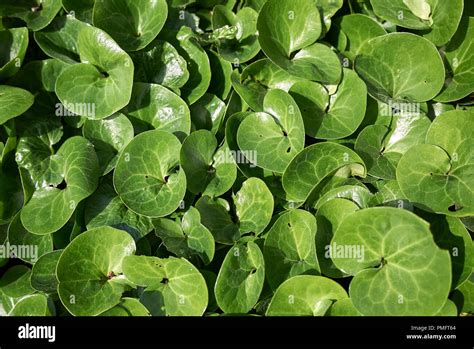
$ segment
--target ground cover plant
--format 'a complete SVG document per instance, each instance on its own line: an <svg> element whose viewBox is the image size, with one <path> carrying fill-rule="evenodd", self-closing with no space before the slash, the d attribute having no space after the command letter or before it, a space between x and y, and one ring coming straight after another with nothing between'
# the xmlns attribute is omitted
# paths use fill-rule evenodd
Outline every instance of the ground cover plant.
<svg viewBox="0 0 474 349"><path fill-rule="evenodd" d="M456 316L474 313L473 235L474 227L474 2L458 0L100 0L0 0L0 313L11 316L210 316L226 314L281 316Z"/></svg>

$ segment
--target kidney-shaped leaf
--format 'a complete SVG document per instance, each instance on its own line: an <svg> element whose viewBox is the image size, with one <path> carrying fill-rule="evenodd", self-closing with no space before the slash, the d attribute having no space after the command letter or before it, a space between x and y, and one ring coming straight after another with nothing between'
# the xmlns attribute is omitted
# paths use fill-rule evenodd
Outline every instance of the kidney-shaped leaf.
<svg viewBox="0 0 474 349"><path fill-rule="evenodd" d="M397 167L397 179L402 191L410 201L420 204L438 213L457 216L468 216L474 214L474 164L472 131L474 127L474 113L470 111L459 111L455 110L444 113L436 118L429 129L426 138L426 144L418 145L409 149L400 160Z"/></svg>
<svg viewBox="0 0 474 349"><path fill-rule="evenodd" d="M57 269L57 277L59 282L58 291L61 301L68 311L77 316L95 316L113 307L118 304L125 289L122 273L122 263L125 257L131 255L135 252L135 244L133 238L126 232L109 227L104 227L91 230L77 236L66 248L59 259Z"/></svg>
<svg viewBox="0 0 474 349"><path fill-rule="evenodd" d="M122 201L132 210L140 214L151 217L160 217L172 213L179 205L185 194L186 188L186 177L183 170L179 169L179 156L181 144L175 136L165 131L156 130L145 132L137 136L124 148L118 161L114 175L114 186Z"/></svg>
<svg viewBox="0 0 474 349"><path fill-rule="evenodd" d="M52 156L58 168L58 172L64 181L55 185L46 183L35 191L32 198L21 211L21 220L25 228L29 231L35 234L48 234L56 231L63 227L71 217L79 203L94 192L97 187L100 173L97 157L92 144L83 137L76 136L68 139L61 147L56 154Z"/></svg>
<svg viewBox="0 0 474 349"><path fill-rule="evenodd" d="M348 274L355 275L351 282L349 292L355 308L365 315L391 316L435 315L445 304L450 290L451 280L451 264L448 252L437 247L429 228L429 224L415 215L403 209L380 207L357 211L345 218L337 230L331 243L331 258L337 267Z"/></svg>

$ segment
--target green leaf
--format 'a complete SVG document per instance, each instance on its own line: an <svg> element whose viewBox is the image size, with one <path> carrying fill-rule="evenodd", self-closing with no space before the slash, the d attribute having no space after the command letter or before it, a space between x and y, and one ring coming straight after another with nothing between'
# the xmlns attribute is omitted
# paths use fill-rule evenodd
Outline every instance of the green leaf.
<svg viewBox="0 0 474 349"><path fill-rule="evenodd" d="M81 61L78 42L80 31L88 27L86 24L69 15L55 18L48 27L40 31L34 33L34 38L39 47L49 56L69 64L75 64Z"/></svg>
<svg viewBox="0 0 474 349"><path fill-rule="evenodd" d="M53 19L62 7L61 0L17 0L4 0L0 5L0 17L13 17L22 19L32 31L37 31L47 26Z"/></svg>
<svg viewBox="0 0 474 349"><path fill-rule="evenodd" d="M134 133L132 124L125 115L118 113L105 119L99 120L86 120L83 126L83 136L89 140L94 146L99 162L101 173L104 175L112 171L117 163L119 154L124 147L133 139Z"/></svg>
<svg viewBox="0 0 474 349"><path fill-rule="evenodd" d="M104 181L93 195L87 199L84 211L84 222L88 230L105 226L109 226L126 231L137 241L148 234L153 230L153 224L151 219L145 216L140 215L127 208L115 191L112 182Z"/></svg>
<svg viewBox="0 0 474 349"><path fill-rule="evenodd" d="M127 51L138 51L146 46L158 35L165 23L168 13L168 9L166 0L157 0L152 2L145 0L103 0L99 1L95 1L93 12L93 25L102 29L111 35L121 47Z"/></svg>
<svg viewBox="0 0 474 349"><path fill-rule="evenodd" d="M58 291L62 303L70 313L76 316L94 316L102 313L118 304L125 289L122 279L122 264L125 257L131 255L135 252L135 244L131 236L126 232L109 227L104 227L91 230L77 236L65 249L59 259L56 273L59 282Z"/></svg>
<svg viewBox="0 0 474 349"><path fill-rule="evenodd" d="M109 35L97 28L90 26L85 26L79 32L77 40L77 49L82 63L71 65L60 74L56 83L56 93L62 104L73 113L92 119L103 119L118 111L128 104L131 96L134 66L133 62L126 52L121 49Z"/></svg>
<svg viewBox="0 0 474 349"><path fill-rule="evenodd" d="M11 246L15 246L14 250L12 251L16 257L28 263L35 264L40 257L47 253L53 251L53 241L51 235L34 235L27 231L22 225L19 214L17 214L10 223L8 230L8 241Z"/></svg>
<svg viewBox="0 0 474 349"><path fill-rule="evenodd" d="M451 280L451 266L448 252L439 248L434 242L428 223L408 211L395 208L370 208L355 212L344 219L337 230L331 243L331 258L338 268L351 275L355 275L350 284L349 293L356 309L365 315L393 315L401 316L420 315L435 315L445 304L450 290Z"/></svg>
<svg viewBox="0 0 474 349"><path fill-rule="evenodd" d="M447 63L447 79L444 87L440 94L434 100L441 102L452 102L463 98L474 92L474 87L472 83L474 79L474 73L471 68L474 64L474 46L467 38L474 36L474 17L462 17L461 22L457 31L446 47L444 51L445 62Z"/></svg>
<svg viewBox="0 0 474 349"><path fill-rule="evenodd" d="M0 125L3 124L9 120L18 116L22 114L30 108L33 104L34 100L34 96L26 90L15 87L3 85L0 85Z"/></svg>
<svg viewBox="0 0 474 349"><path fill-rule="evenodd" d="M436 118L429 129L426 138L426 144L418 145L410 148L400 160L397 169L397 179L402 191L410 201L424 206L435 212L455 216L468 216L474 214L474 183L472 182L474 170L474 158L471 153L474 146L471 136L474 121L472 111L455 111L445 112Z"/></svg>
<svg viewBox="0 0 474 349"><path fill-rule="evenodd" d="M233 244L240 236L239 228L232 218L228 202L221 198L212 198L208 196L203 196L196 202L196 206L201 216L201 222L212 234L216 242L229 245Z"/></svg>
<svg viewBox="0 0 474 349"><path fill-rule="evenodd" d="M315 237L317 228L315 218L309 212L297 209L288 211L280 215L268 232L265 239L264 250L265 263L267 267L266 277L272 289L276 289L285 280L297 275L320 275L320 270L316 256L315 241Z"/></svg>
<svg viewBox="0 0 474 349"><path fill-rule="evenodd" d="M367 166L369 175L379 178L386 179L396 179L396 168L399 160L404 153L413 146L424 143L426 134L431 124L429 118L418 112L413 114L409 113L400 113L400 115L395 115L389 129L383 125L370 125L360 132L355 143L354 148L363 159Z"/></svg>
<svg viewBox="0 0 474 349"><path fill-rule="evenodd" d="M138 300L134 298L123 297L119 304L99 315L102 316L117 316L121 317L128 316L150 316L150 311L149 313L148 309Z"/></svg>
<svg viewBox="0 0 474 349"><path fill-rule="evenodd" d="M226 110L226 104L216 96L208 93L206 93L190 107L193 129L204 129L211 130L215 134L216 134L225 116Z"/></svg>
<svg viewBox="0 0 474 349"><path fill-rule="evenodd" d="M151 217L161 217L172 213L179 205L185 194L186 186L186 177L183 170L179 169L179 155L181 144L175 136L165 131L155 130L145 132L135 137L123 150L118 161L114 175L114 186L124 204L136 213Z"/></svg>
<svg viewBox="0 0 474 349"><path fill-rule="evenodd" d="M187 68L187 62L170 43L160 40L155 40L145 48L137 52L130 53L132 59L133 59L135 68L134 77L134 81L138 82L158 84L171 89L176 90L185 85L189 78L189 72Z"/></svg>
<svg viewBox="0 0 474 349"><path fill-rule="evenodd" d="M352 316L362 316L362 315L354 306L351 299L349 298L345 298L339 300L335 302L331 308L329 310L328 315L331 316L341 316L345 317Z"/></svg>
<svg viewBox="0 0 474 349"><path fill-rule="evenodd" d="M325 277L308 275L299 275L287 280L279 286L274 295L266 312L266 316L324 316L335 301L347 298L347 293L338 283Z"/></svg>
<svg viewBox="0 0 474 349"><path fill-rule="evenodd" d="M58 230L66 224L73 214L78 204L84 199L93 193L98 186L99 168L98 161L92 144L88 142L85 138L76 136L68 139L53 157L63 181L59 183L46 183L35 191L32 198L21 211L21 220L25 228L32 233L40 235L49 234Z"/></svg>
<svg viewBox="0 0 474 349"><path fill-rule="evenodd" d="M235 38L229 39L225 38L218 41L217 45L219 53L225 60L235 64L242 64L252 59L259 53L260 49L257 32L257 23L258 13L254 10L250 8L242 8L235 14L228 8L222 5L218 5L213 8L212 15L212 25L214 31L228 27L236 29Z"/></svg>
<svg viewBox="0 0 474 349"><path fill-rule="evenodd" d="M254 307L258 300L263 288L265 273L264 257L259 247L254 242L250 241L245 244L241 242L236 244L230 249L222 263L215 286L215 294L218 305L225 313L246 313Z"/></svg>
<svg viewBox="0 0 474 349"><path fill-rule="evenodd" d="M167 131L182 139L190 133L191 124L189 108L183 100L177 95L161 85L144 83L134 83L130 103L123 109L123 113L135 122L143 126L144 130L153 129Z"/></svg>
<svg viewBox="0 0 474 349"><path fill-rule="evenodd" d="M343 45L339 43L336 45L343 55L353 61L358 54L360 50L368 40L386 34L386 32L382 25L380 24L373 18L363 14L351 14L336 18L333 23L344 36L347 41Z"/></svg>
<svg viewBox="0 0 474 349"><path fill-rule="evenodd" d="M276 64L290 73L302 77L314 76L314 80L328 82L337 82L341 69L337 56L326 46L319 44L313 45L321 34L321 18L316 3L312 0L298 0L290 2L283 2L276 0L270 0L265 3L259 14L257 25L260 45L265 54ZM276 27L275 23L280 23Z"/></svg>
<svg viewBox="0 0 474 349"><path fill-rule="evenodd" d="M215 247L214 237L205 226L201 224L201 219L199 211L195 207L190 207L190 209L185 213L180 221L175 221L168 219L157 219L154 223L156 235L161 238L168 251L172 252L179 257L184 257L189 259L197 255L206 265L210 263L214 257Z"/></svg>
<svg viewBox="0 0 474 349"><path fill-rule="evenodd" d="M472 273L468 281L464 283L453 292L452 297L453 301L456 305L460 313L469 314L474 314L474 273Z"/></svg>
<svg viewBox="0 0 474 349"><path fill-rule="evenodd" d="M207 287L204 278L196 268L189 262L184 259L180 259L173 257L163 259L154 257L138 256L131 256L125 258L123 263L124 273L127 278L136 284L142 286L147 287L145 292L153 291L157 293L161 302L163 315L174 316L201 316L207 307L208 297Z"/></svg>
<svg viewBox="0 0 474 349"><path fill-rule="evenodd" d="M366 172L365 165L361 158L349 148L335 143L326 142L312 145L306 148L297 155L293 159L285 170L282 181L284 189L291 201L298 202L305 202L316 187L321 183L321 181L338 170L343 169L353 176L365 177Z"/></svg>
<svg viewBox="0 0 474 349"><path fill-rule="evenodd" d="M421 217L430 222L430 228L436 243L441 248L449 251L451 257L452 271L452 289L457 288L467 280L472 272L474 265L474 249L471 237L459 218L432 214L422 211L415 212Z"/></svg>
<svg viewBox="0 0 474 349"><path fill-rule="evenodd" d="M264 97L270 89L280 89L286 91L288 91L293 84L298 81L304 81L304 79L293 76L273 63L268 59L261 59L247 66L239 77L238 71L234 71L231 77L233 86L235 90L245 102L249 105L251 109L257 112L263 111Z"/></svg>
<svg viewBox="0 0 474 349"><path fill-rule="evenodd" d="M237 141L240 149L247 151L254 151L258 157L253 165L282 174L288 164L304 147L304 126L302 117L298 106L289 94L281 90L271 90L266 95L264 99L264 113L254 113L246 117L240 124L237 134Z"/></svg>
<svg viewBox="0 0 474 349"><path fill-rule="evenodd" d="M25 56L29 41L27 28L11 28L13 29L0 30L0 42L2 42L2 46L0 49L0 80L8 78L16 74L20 68Z"/></svg>
<svg viewBox="0 0 474 349"><path fill-rule="evenodd" d="M250 178L245 181L237 194L233 197L239 224L239 229L242 235L248 232L252 232L256 235L261 234L270 221L273 212L274 204L272 194L264 182L257 178Z"/></svg>
<svg viewBox="0 0 474 349"><path fill-rule="evenodd" d="M346 217L360 209L354 202L341 198L335 198L320 205L316 213L317 231L315 238L316 244L316 251L321 272L325 276L333 278L339 278L347 276L347 274L340 270L334 263L331 258L330 253L331 241L336 231L344 219Z"/></svg>
<svg viewBox="0 0 474 349"><path fill-rule="evenodd" d="M443 86L445 73L442 60L435 46L428 40L410 33L392 33L371 39L364 44L360 50L360 54L356 57L355 64L356 71L366 83L368 90L372 97L387 103L392 99L396 102L402 101L423 102L430 100L438 94ZM403 59L400 59L400 52L403 52Z"/></svg>
<svg viewBox="0 0 474 349"><path fill-rule="evenodd" d="M187 137L181 149L180 161L186 174L188 186L187 190L191 191L192 193L213 196L220 196L229 190L235 182L237 175L237 170L235 164L231 155L226 147L218 148L218 143L212 132L205 130L198 130Z"/></svg>
<svg viewBox="0 0 474 349"><path fill-rule="evenodd" d="M369 0L372 6L375 14L379 17L394 24L405 28L422 30L420 29L428 29L433 23L431 16L432 10L430 4L425 0L420 0L416 1L412 0Z"/></svg>
<svg viewBox="0 0 474 349"><path fill-rule="evenodd" d="M298 105L303 117L306 134L312 137L324 139L337 139L346 137L352 134L359 126L362 122L366 111L367 89L364 83L354 71L344 68L342 80L334 94L330 95L326 89L321 85L312 81L297 82L290 88L289 92L295 100Z"/></svg>
<svg viewBox="0 0 474 349"><path fill-rule="evenodd" d="M431 4L432 8L431 14L433 23L430 29L421 31L422 35L439 47L443 46L449 42L455 33L460 22L464 7L464 0L453 0L448 2L439 0L425 0ZM413 2L415 0L409 0Z"/></svg>
<svg viewBox="0 0 474 349"><path fill-rule="evenodd" d="M186 60L189 73L189 78L186 83L181 89L183 99L190 105L194 103L202 97L206 92L210 84L211 78L211 72L209 59L205 51L199 44L197 40L194 36L191 29L187 27L182 27L179 31L164 30L160 35L167 41L171 43L177 50L180 55Z"/></svg>
<svg viewBox="0 0 474 349"><path fill-rule="evenodd" d="M62 0L62 3L65 10L72 15L74 14L74 16L81 21L92 24L92 16L95 0L83 0L79 1L73 0Z"/></svg>
<svg viewBox="0 0 474 349"><path fill-rule="evenodd" d="M356 204L360 208L368 208L372 199L373 195L367 188L361 185L342 185L335 188L328 191L318 199L318 200L314 208L319 209L323 205L328 202L334 199L339 198L346 199L351 201Z"/></svg>
<svg viewBox="0 0 474 349"><path fill-rule="evenodd" d="M36 316L54 316L55 312L54 305L51 299L45 295L41 294L32 294L24 297L20 300L15 305L8 315L11 316L21 316L25 317Z"/></svg>
<svg viewBox="0 0 474 349"><path fill-rule="evenodd" d="M56 270L58 262L63 250L56 250L43 254L34 265L32 269L31 278L31 286L36 290L47 293L54 293L57 291L58 281L56 274Z"/></svg>

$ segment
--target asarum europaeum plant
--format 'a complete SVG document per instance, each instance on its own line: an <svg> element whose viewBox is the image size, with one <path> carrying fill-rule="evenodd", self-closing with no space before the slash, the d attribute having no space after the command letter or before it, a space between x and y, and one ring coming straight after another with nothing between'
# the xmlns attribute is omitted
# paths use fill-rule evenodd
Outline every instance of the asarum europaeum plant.
<svg viewBox="0 0 474 349"><path fill-rule="evenodd" d="M53 0L1 0L0 5L0 311L2 315L147 316L192 316L227 314L252 314L274 316L361 316L464 315L474 313L473 241L474 217L474 1L455 0Z"/></svg>

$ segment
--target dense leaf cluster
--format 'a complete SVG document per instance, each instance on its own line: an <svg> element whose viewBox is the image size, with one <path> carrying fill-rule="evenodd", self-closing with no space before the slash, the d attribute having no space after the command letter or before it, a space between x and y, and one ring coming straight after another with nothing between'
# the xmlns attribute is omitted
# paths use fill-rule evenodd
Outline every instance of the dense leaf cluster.
<svg viewBox="0 0 474 349"><path fill-rule="evenodd" d="M2 315L162 316L233 314L343 316L380 315L456 315L474 312L473 246L474 188L474 10L472 1L449 0L4 0L0 1L0 265L0 308Z"/></svg>

